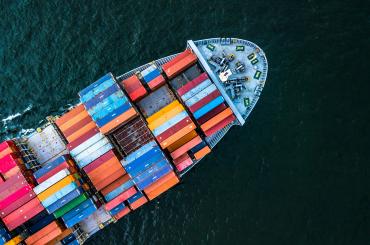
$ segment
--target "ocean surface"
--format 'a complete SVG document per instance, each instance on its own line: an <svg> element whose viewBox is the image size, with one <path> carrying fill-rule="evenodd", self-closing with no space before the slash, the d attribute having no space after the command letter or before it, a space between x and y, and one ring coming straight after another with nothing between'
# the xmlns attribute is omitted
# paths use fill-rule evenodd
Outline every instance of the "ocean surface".
<svg viewBox="0 0 370 245"><path fill-rule="evenodd" d="M257 0L198 1L60 1L0 0L0 138L4 139L26 134L42 123L47 115L55 115L78 101L77 92L109 71L117 75L158 58L182 51L185 47L186 40L213 37L237 37L253 41L265 51L269 62L268 79L260 100L243 128L233 128L215 149L172 190L95 235L87 244L282 244L334 244L370 244L370 210L369 101L370 13L365 1L312 0L302 1Z"/></svg>

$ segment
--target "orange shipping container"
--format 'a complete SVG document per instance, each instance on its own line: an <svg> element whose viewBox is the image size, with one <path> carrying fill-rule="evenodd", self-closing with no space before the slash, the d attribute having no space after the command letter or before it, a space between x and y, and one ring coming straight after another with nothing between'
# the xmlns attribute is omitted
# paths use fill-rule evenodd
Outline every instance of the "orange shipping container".
<svg viewBox="0 0 370 245"><path fill-rule="evenodd" d="M132 108L125 112L121 115L115 118L111 121L100 128L99 129L101 133L106 134L114 129L118 126L132 118L137 115L136 109Z"/></svg>
<svg viewBox="0 0 370 245"><path fill-rule="evenodd" d="M95 187L98 191L102 189L110 184L122 176L126 173L124 169L122 168L119 169L119 170L109 175L100 181L96 182L93 182L93 183Z"/></svg>
<svg viewBox="0 0 370 245"><path fill-rule="evenodd" d="M209 129L214 126L220 122L224 119L233 114L232 110L229 108L227 108L220 113L215 116L203 124L202 123L201 128L204 132L205 131Z"/></svg>
<svg viewBox="0 0 370 245"><path fill-rule="evenodd" d="M189 141L199 135L197 133L194 129L193 131L192 131L181 138L174 143L170 145L167 149L170 151L168 152L172 152L180 147Z"/></svg>
<svg viewBox="0 0 370 245"><path fill-rule="evenodd" d="M32 244L34 245L44 245L51 241L57 237L62 234L62 232L61 228L56 228L56 229L52 231L48 234L36 242Z"/></svg>
<svg viewBox="0 0 370 245"><path fill-rule="evenodd" d="M207 146L206 146L194 154L194 157L198 160L205 156L206 155L211 152L211 149Z"/></svg>
<svg viewBox="0 0 370 245"><path fill-rule="evenodd" d="M82 128L78 130L72 134L66 137L68 141L68 142L72 142L77 139L85 133L97 127L95 122L93 121L91 121L91 122L87 124Z"/></svg>
<svg viewBox="0 0 370 245"><path fill-rule="evenodd" d="M173 78L174 77L192 65L197 61L197 56L192 53L189 54L180 60L173 64L167 68L163 67L165 69L163 69L169 79Z"/></svg>
<svg viewBox="0 0 370 245"><path fill-rule="evenodd" d="M180 130L176 133L169 137L165 140L160 143L161 147L164 149L166 148L184 136L190 132L195 129L195 125L196 124L192 123Z"/></svg>
<svg viewBox="0 0 370 245"><path fill-rule="evenodd" d="M101 192L104 196L111 192L126 182L131 179L129 175L127 174L125 174L125 175L121 177L103 189L102 188Z"/></svg>
<svg viewBox="0 0 370 245"><path fill-rule="evenodd" d="M113 158L100 166L89 173L88 174L89 178L94 182L98 182L102 180L108 176L112 174L120 169L123 169L122 165L120 163L117 159Z"/></svg>
<svg viewBox="0 0 370 245"><path fill-rule="evenodd" d="M59 126L60 130L63 132L85 118L89 115L87 111L84 110L63 124Z"/></svg>
<svg viewBox="0 0 370 245"><path fill-rule="evenodd" d="M117 220L118 220L126 215L130 212L130 209L127 207L124 208L124 209L119 212L119 213L114 216Z"/></svg>
<svg viewBox="0 0 370 245"><path fill-rule="evenodd" d="M53 245L60 241L71 234L72 232L72 230L70 229L65 229L60 235L50 241L45 244L49 245Z"/></svg>
<svg viewBox="0 0 370 245"><path fill-rule="evenodd" d="M171 153L171 157L174 159L178 158L179 157L195 146L202 142L202 139L198 136L197 136L176 150Z"/></svg>
<svg viewBox="0 0 370 245"><path fill-rule="evenodd" d="M175 185L179 182L179 180L177 176L176 176L174 172L171 172L165 176L157 181L147 188L144 191L150 200L154 199L155 198Z"/></svg>
<svg viewBox="0 0 370 245"><path fill-rule="evenodd" d="M148 200L147 199L144 195L143 197L142 197L138 199L134 202L130 204L130 208L133 210L137 209L138 208L144 204L147 203Z"/></svg>
<svg viewBox="0 0 370 245"><path fill-rule="evenodd" d="M57 228L58 228L58 223L55 221L52 222L37 232L26 239L25 242L28 244L32 244L41 239L41 238L45 236L49 233Z"/></svg>
<svg viewBox="0 0 370 245"><path fill-rule="evenodd" d="M74 176L70 175L69 175L50 187L44 191L42 192L37 196L39 200L43 201L44 200L55 193L56 192L60 190L64 187L73 182L76 180Z"/></svg>
<svg viewBox="0 0 370 245"><path fill-rule="evenodd" d="M82 104L80 104L73 109L68 112L55 121L56 125L60 127L62 125L74 117L81 112L85 110L84 105Z"/></svg>

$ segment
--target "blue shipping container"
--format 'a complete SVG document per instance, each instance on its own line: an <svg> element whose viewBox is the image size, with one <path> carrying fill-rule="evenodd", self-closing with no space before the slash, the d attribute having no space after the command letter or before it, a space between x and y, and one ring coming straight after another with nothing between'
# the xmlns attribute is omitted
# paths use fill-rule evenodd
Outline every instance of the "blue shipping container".
<svg viewBox="0 0 370 245"><path fill-rule="evenodd" d="M84 209L79 213L75 216L71 217L69 220L65 221L65 224L67 228L69 228L76 224L82 220L86 218L96 211L97 209L95 205L91 206L90 206Z"/></svg>
<svg viewBox="0 0 370 245"><path fill-rule="evenodd" d="M82 187L79 187L58 200L46 208L46 209L50 214L55 212L55 211L59 209L68 203L82 194L83 194L84 191L83 191Z"/></svg>
<svg viewBox="0 0 370 245"><path fill-rule="evenodd" d="M47 207L54 203L65 196L69 193L78 188L77 184L73 182L72 182L61 189L49 197L42 201L42 205L45 207Z"/></svg>
<svg viewBox="0 0 370 245"><path fill-rule="evenodd" d="M85 103L84 104L85 108L88 110L96 105L103 100L116 92L120 90L120 88L118 84L113 84L112 86L103 91L97 96L90 100Z"/></svg>
<svg viewBox="0 0 370 245"><path fill-rule="evenodd" d="M113 94L112 94L103 100L98 102L96 105L88 110L89 114L92 115L97 113L102 110L103 110L108 106L115 103L115 102L125 100L123 101L127 101L127 97L125 96L121 90L117 91Z"/></svg>
<svg viewBox="0 0 370 245"><path fill-rule="evenodd" d="M166 160L164 156L161 152L159 152L151 155L141 161L137 160L125 166L125 169L127 173L129 173L131 177L135 177L136 176L143 171L148 168L155 163L156 163L162 160Z"/></svg>
<svg viewBox="0 0 370 245"><path fill-rule="evenodd" d="M125 166L134 160L138 158L156 146L158 146L156 142L155 141L151 141L141 147L137 150L133 152L126 157L126 161L123 162L124 166Z"/></svg>
<svg viewBox="0 0 370 245"><path fill-rule="evenodd" d="M40 220L38 222L33 225L29 227L28 228L29 233L31 234L35 233L43 228L49 224L54 220L55 220L54 215L48 215L44 217Z"/></svg>
<svg viewBox="0 0 370 245"><path fill-rule="evenodd" d="M83 103L85 103L101 93L102 92L113 85L116 82L112 79L110 79L105 81L98 86L92 90L91 90L81 97L80 96L80 101Z"/></svg>
<svg viewBox="0 0 370 245"><path fill-rule="evenodd" d="M221 96L219 96L196 111L194 113L194 117L197 119L204 115L224 102L224 98Z"/></svg>
<svg viewBox="0 0 370 245"><path fill-rule="evenodd" d="M109 211L109 212L112 216L117 214L118 213L126 207L124 203L122 203L116 206L116 207Z"/></svg>
<svg viewBox="0 0 370 245"><path fill-rule="evenodd" d="M68 160L68 157L65 155L64 155L57 158L51 162L47 164L40 169L33 173L34 177L37 179L41 177L64 162Z"/></svg>
<svg viewBox="0 0 370 245"><path fill-rule="evenodd" d="M93 119L95 121L96 121L103 118L107 115L115 110L120 107L127 103L127 98L123 97L116 97L115 100L108 104L104 104L99 110L99 108L93 112L89 111L89 113ZM97 105L99 106L102 104L100 103Z"/></svg>
<svg viewBox="0 0 370 245"><path fill-rule="evenodd" d="M145 81L145 82L149 83L148 82L152 81L152 80L160 75L160 71L157 69L156 69L152 71L143 77Z"/></svg>
<svg viewBox="0 0 370 245"><path fill-rule="evenodd" d="M128 199L127 200L128 203L131 204L138 200L139 199L144 196L142 192L140 191L139 191L134 195L132 196Z"/></svg>
<svg viewBox="0 0 370 245"><path fill-rule="evenodd" d="M202 142L195 146L191 149L190 148L190 152L194 153L193 154L204 148L204 147L208 145L204 142L206 141L202 141Z"/></svg>
<svg viewBox="0 0 370 245"><path fill-rule="evenodd" d="M116 109L103 118L96 121L96 123L100 128L111 121L115 118L121 115L125 112L132 108L131 104L128 102L126 103L120 107Z"/></svg>
<svg viewBox="0 0 370 245"><path fill-rule="evenodd" d="M84 210L85 209L89 208L90 206L94 206L93 200L89 198L80 204L76 207L71 210L62 216L62 219L65 221L70 219L74 217Z"/></svg>
<svg viewBox="0 0 370 245"><path fill-rule="evenodd" d="M110 201L116 197L120 194L134 185L132 178L114 190L103 197L108 201Z"/></svg>
<svg viewBox="0 0 370 245"><path fill-rule="evenodd" d="M68 244L77 238L75 236L73 233L69 235L63 239L61 241L62 244Z"/></svg>
<svg viewBox="0 0 370 245"><path fill-rule="evenodd" d="M78 93L80 97L84 96L85 95L92 90L97 87L104 82L112 78L112 74L111 73L107 73L107 74L100 78L98 80L91 84L87 87L82 90Z"/></svg>
<svg viewBox="0 0 370 245"><path fill-rule="evenodd" d="M144 180L139 183L136 183L136 186L141 190L142 190L148 187L153 183L155 182L162 177L171 171L172 171L172 166L169 164L166 165L166 166L161 169L157 171L153 174Z"/></svg>
<svg viewBox="0 0 370 245"><path fill-rule="evenodd" d="M146 179L164 167L168 165L170 165L167 160L163 160L155 163L149 168L142 172L137 175L133 179L134 182L137 183L138 183Z"/></svg>

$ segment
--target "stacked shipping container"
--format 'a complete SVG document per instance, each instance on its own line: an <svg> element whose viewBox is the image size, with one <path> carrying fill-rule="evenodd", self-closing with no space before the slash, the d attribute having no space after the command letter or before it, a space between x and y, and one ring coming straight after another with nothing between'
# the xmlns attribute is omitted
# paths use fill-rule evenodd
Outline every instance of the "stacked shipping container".
<svg viewBox="0 0 370 245"><path fill-rule="evenodd" d="M67 147L79 167L82 168L90 163L111 149L112 149L112 145L109 143L108 139L101 134L95 123L85 109L83 104L81 104L71 110L55 121L56 124L69 143L68 143Z"/></svg>
<svg viewBox="0 0 370 245"><path fill-rule="evenodd" d="M167 188L161 192L157 189L153 187L157 182L163 178L168 175L174 174L172 166L168 161L166 157L160 148L155 141L151 141L140 148L126 157L126 159L121 162L128 173L132 177L134 182L139 190L148 193L149 188L157 191L158 195L151 195L151 200L174 185L166 185ZM141 202L144 203L144 196L140 196L140 193L136 193L136 200L134 196L129 202L133 209L137 207L137 202Z"/></svg>
<svg viewBox="0 0 370 245"><path fill-rule="evenodd" d="M196 55L192 53L190 49L186 49L186 50L178 55L166 64L162 65L162 69L169 79L173 78L179 74L184 70L188 68L195 63L196 63L197 59Z"/></svg>
<svg viewBox="0 0 370 245"><path fill-rule="evenodd" d="M105 134L113 130L120 125L137 115L136 110L132 106L128 99L120 88L111 74L109 73L101 78L97 81L86 88L79 92L80 100L84 105L86 109L98 127L101 133Z"/></svg>
<svg viewBox="0 0 370 245"><path fill-rule="evenodd" d="M7 228L11 231L21 225L35 216L43 210L43 207L32 190L35 182L31 172L26 169L14 141L9 140L0 144L0 168L2 183L0 183L0 216Z"/></svg>
<svg viewBox="0 0 370 245"><path fill-rule="evenodd" d="M161 74L160 70L153 64L141 72L141 76L143 77L144 82L148 85L151 90L155 90L157 88L161 86L165 83L165 79Z"/></svg>
<svg viewBox="0 0 370 245"><path fill-rule="evenodd" d="M136 101L143 97L147 94L147 92L143 85L141 83L139 79L136 75L132 75L132 76L122 81L121 84L127 93L132 101Z"/></svg>

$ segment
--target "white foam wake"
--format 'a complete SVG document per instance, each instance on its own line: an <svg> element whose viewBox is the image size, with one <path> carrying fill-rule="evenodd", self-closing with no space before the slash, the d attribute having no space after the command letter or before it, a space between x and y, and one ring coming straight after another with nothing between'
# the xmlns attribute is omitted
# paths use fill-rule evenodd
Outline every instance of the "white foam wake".
<svg viewBox="0 0 370 245"><path fill-rule="evenodd" d="M8 122L9 122L16 118L21 116L32 109L33 105L32 104L30 105L21 112L17 112L17 113L10 115L7 117L3 119L1 119L1 120L5 126Z"/></svg>

